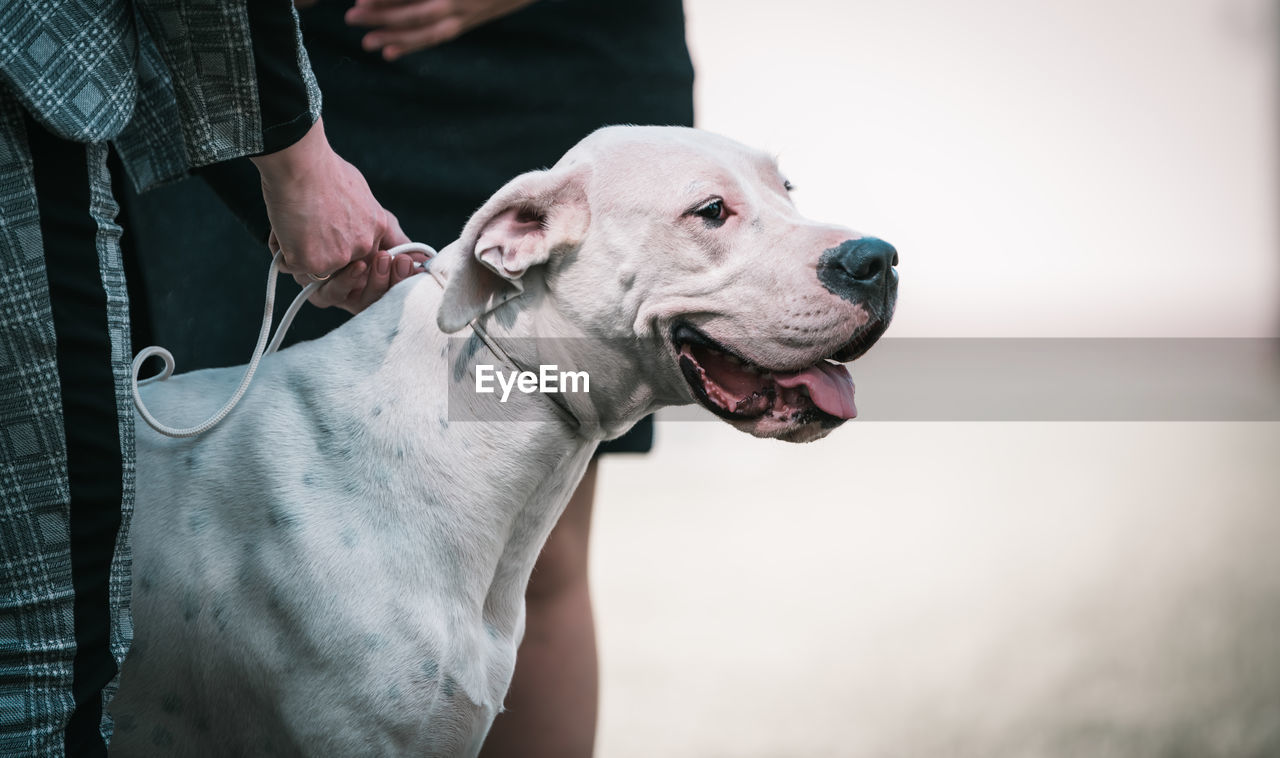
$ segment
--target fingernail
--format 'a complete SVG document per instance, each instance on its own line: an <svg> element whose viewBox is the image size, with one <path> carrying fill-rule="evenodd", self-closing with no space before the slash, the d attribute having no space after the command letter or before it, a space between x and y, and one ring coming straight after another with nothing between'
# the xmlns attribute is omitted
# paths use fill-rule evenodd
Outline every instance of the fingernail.
<svg viewBox="0 0 1280 758"><path fill-rule="evenodd" d="M408 275L411 268L412 262L408 256L398 256L396 261L397 275L401 277L404 277Z"/></svg>
<svg viewBox="0 0 1280 758"><path fill-rule="evenodd" d="M379 253L377 257L377 272L379 276L387 275L390 270L391 262L391 256Z"/></svg>
<svg viewBox="0 0 1280 758"><path fill-rule="evenodd" d="M379 40L373 35L366 35L362 40L362 46L365 51L375 51L379 46Z"/></svg>

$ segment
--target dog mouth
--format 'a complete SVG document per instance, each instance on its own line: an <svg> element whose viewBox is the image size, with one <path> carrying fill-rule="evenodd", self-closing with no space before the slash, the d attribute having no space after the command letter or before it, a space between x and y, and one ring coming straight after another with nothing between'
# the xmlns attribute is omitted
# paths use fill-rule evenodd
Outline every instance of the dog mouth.
<svg viewBox="0 0 1280 758"><path fill-rule="evenodd" d="M758 365L716 341L685 321L673 326L671 338L682 374L699 402L718 416L730 421L756 421L767 419L793 424L817 422L825 426L835 426L855 417L854 384L848 370L837 360L852 360L844 355L859 355L869 347L871 342L847 345L831 356L799 370L780 370Z"/></svg>

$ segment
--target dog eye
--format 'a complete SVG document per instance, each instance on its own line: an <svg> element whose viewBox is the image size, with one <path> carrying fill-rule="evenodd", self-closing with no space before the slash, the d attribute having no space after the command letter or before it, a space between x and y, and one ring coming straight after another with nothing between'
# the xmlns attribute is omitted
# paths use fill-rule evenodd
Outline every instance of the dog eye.
<svg viewBox="0 0 1280 758"><path fill-rule="evenodd" d="M711 222L723 223L729 214L722 198L714 198L693 210L692 213Z"/></svg>

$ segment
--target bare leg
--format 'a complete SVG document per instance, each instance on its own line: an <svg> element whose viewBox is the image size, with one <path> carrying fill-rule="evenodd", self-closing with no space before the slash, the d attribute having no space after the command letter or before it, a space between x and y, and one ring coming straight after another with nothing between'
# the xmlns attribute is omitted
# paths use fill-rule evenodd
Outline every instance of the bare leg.
<svg viewBox="0 0 1280 758"><path fill-rule="evenodd" d="M594 497L597 462L593 460L537 560L527 591L527 620L525 637L519 649L512 685L505 702L506 711L497 716L481 753L482 758L584 758L593 753L597 717L598 669L594 626L588 583L588 544Z"/></svg>

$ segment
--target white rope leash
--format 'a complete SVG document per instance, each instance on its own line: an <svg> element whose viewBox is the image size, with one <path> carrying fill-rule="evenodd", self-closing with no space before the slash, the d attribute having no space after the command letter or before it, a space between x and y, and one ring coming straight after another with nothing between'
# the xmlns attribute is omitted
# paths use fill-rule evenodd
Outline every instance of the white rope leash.
<svg viewBox="0 0 1280 758"><path fill-rule="evenodd" d="M283 316L274 336L268 343L273 314L276 284L283 257L283 253L277 252L269 269L262 324L252 357L235 392L223 407L203 423L187 428L170 427L157 420L150 412L141 398L139 387L153 382L167 380L173 373L176 364L171 353L163 347L153 346L142 349L133 360L131 383L134 403L144 421L160 434L175 438L191 438L207 432L223 420L241 400L249 386L261 360L277 350L296 315L308 298L323 282L311 282L297 295ZM140 381L138 377L143 363L152 356L159 356L165 365L160 374ZM426 244L410 242L391 248L388 252L392 256L407 252L421 252L432 258L437 252ZM429 271L434 277L435 271Z"/></svg>

